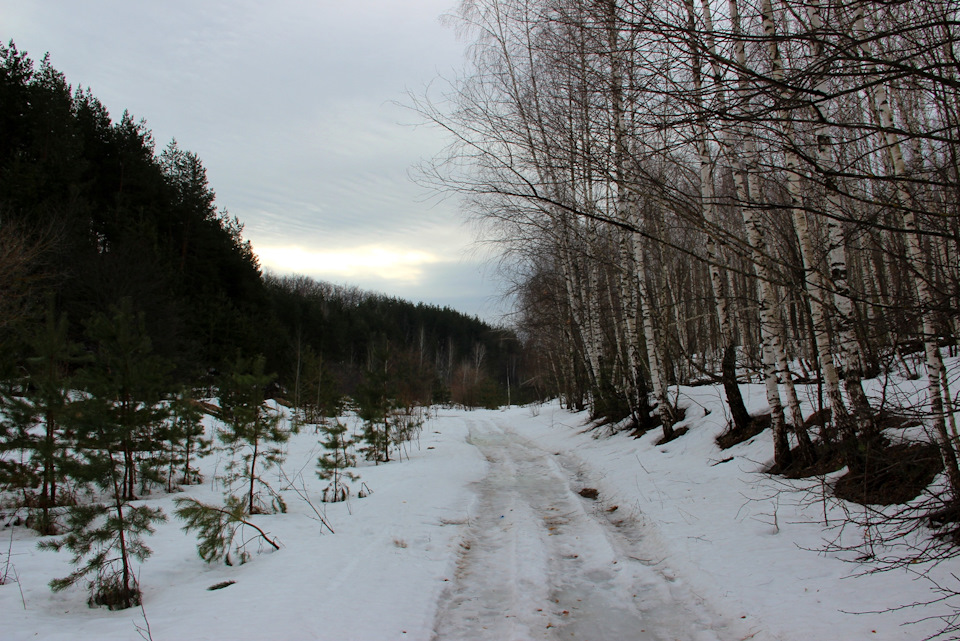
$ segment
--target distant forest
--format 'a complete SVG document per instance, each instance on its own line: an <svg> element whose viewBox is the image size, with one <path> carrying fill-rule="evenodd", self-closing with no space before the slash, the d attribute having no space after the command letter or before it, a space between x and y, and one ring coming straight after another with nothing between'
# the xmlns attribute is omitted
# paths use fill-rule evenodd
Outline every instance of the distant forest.
<svg viewBox="0 0 960 641"><path fill-rule="evenodd" d="M6 381L19 376L42 354L41 328L65 324L65 340L80 350L65 361L69 373L96 356L92 331L98 317L126 311L162 366L168 388L213 386L217 373L242 358L265 357L265 370L276 375L270 394L305 403L322 379L332 382L341 393L352 394L372 370L392 379L395 391L418 403L449 402L480 407L529 399L534 389L519 390L523 357L516 335L458 312L298 277L263 275L250 243L242 237L243 223L218 206L201 159L172 141L159 151L145 122L126 112L116 122L89 89L73 88L46 56L38 65L12 43L0 47L0 355L0 371Z"/></svg>

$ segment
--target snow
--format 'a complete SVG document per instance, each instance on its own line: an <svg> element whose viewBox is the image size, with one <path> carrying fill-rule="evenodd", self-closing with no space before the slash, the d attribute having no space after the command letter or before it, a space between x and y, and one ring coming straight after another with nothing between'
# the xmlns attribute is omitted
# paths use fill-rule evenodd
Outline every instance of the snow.
<svg viewBox="0 0 960 641"><path fill-rule="evenodd" d="M68 553L37 550L38 536L22 526L8 526L0 553L0 571L8 559L20 580L0 586L0 639L141 639L148 620L152 639L499 639L680 639L697 641L855 639L916 640L937 632L940 620L904 623L949 612L948 604L867 614L936 598L929 582L906 570L873 573L844 554L825 551L837 535L844 504L822 498L820 479L790 482L763 474L773 455L768 432L722 453L713 442L726 423L721 391L707 386L679 390L688 433L661 447L655 432L636 439L589 426L585 415L566 412L555 403L493 411L436 410L417 442L408 444L403 460L356 470L374 494L343 504L320 504L323 484L314 473L319 438L308 427L291 439L283 469L288 479L305 490L336 532L323 529L311 507L291 489L283 490L289 513L253 517L256 523L282 544L279 552L262 548L244 565L205 564L196 554L194 540L173 517L173 498L186 494L211 503L221 498L211 479L225 463L222 452L203 460L204 485L186 487L184 493L147 498L171 517L147 540L154 553L140 568L144 610L88 609L82 586L52 594L46 583L71 571ZM960 573L956 559L932 568L931 577L951 586L950 572ZM762 386L743 386L750 411L765 407ZM277 489L289 485L272 470L267 477ZM583 487L599 490L596 501L577 494ZM215 591L206 589L225 580L236 583ZM849 526L842 535L854 538L859 531Z"/></svg>

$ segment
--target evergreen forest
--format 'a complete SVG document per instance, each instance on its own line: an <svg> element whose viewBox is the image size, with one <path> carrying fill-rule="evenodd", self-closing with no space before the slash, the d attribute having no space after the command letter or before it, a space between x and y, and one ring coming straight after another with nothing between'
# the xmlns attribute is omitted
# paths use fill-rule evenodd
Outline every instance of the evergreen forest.
<svg viewBox="0 0 960 641"><path fill-rule="evenodd" d="M72 87L45 57L38 65L12 43L0 49L0 482L11 519L44 535L40 548L70 551L75 570L49 584L55 592L85 583L90 605L121 609L141 604L136 565L152 553L145 540L168 515L138 499L202 482L197 462L215 446L202 421L205 413L216 416L218 444L231 460L216 477L226 492L222 505L178 498L175 514L199 535L198 553L208 562L244 563L249 557L241 528L259 530L265 543L280 547L250 521L251 515L287 511L286 501L263 472L278 469L285 456L283 445L303 424L315 424L331 454L318 457L319 478L331 480L323 501L345 501L357 476L344 468L355 462L354 448L338 419L350 398L365 423L360 450L374 465L392 460L420 432L428 406L496 407L523 398L518 381L522 364L519 341L513 333L455 311L301 277L264 275L239 220L218 207L201 159L172 141L159 151L145 122L126 112L116 121L90 91ZM279 406L286 406L293 423L282 418Z"/></svg>
<svg viewBox="0 0 960 641"><path fill-rule="evenodd" d="M391 377L413 401L496 405L506 401L508 377L518 377L520 349L515 335L455 311L301 277L264 275L249 242L242 237L243 223L218 206L201 159L172 141L159 150L145 122L126 112L116 121L90 91L72 87L46 57L37 64L12 43L0 49L0 332L3 377L17 380L39 354L36 333L46 317L64 323L62 340L76 348L77 359L62 352L63 374L71 376L97 357L87 326L96 318L122 308L138 319L151 353L164 363L164 392L216 383L215 378L238 357L265 356L265 370L276 375L270 395L305 402L314 397L304 389L324 371L341 393L353 394L370 369L388 367Z"/></svg>

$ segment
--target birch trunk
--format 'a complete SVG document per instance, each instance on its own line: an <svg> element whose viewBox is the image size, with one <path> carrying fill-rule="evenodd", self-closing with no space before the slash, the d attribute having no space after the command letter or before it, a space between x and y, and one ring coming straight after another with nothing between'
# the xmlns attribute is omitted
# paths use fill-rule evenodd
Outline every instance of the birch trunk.
<svg viewBox="0 0 960 641"><path fill-rule="evenodd" d="M569 302L572 324L584 349L588 367L588 376L593 387L596 382L596 377L599 371L599 359L594 348L592 337L586 327L586 321L583 310L584 304L582 284L582 277L577 278L578 274L578 268L569 246L569 223L562 214L560 232L561 268L566 296Z"/></svg>
<svg viewBox="0 0 960 641"><path fill-rule="evenodd" d="M864 361L855 330L855 309L851 299L846 254L846 246L842 225L843 212L838 187L832 177L839 174L834 152L834 132L821 108L814 102L813 107L815 123L816 156L826 188L826 221L828 236L828 250L829 271L832 288L832 299L836 312L834 320L840 344L844 386L853 409L857 427L871 440L878 436L876 424L871 407L862 386ZM814 0L807 8L812 32L817 33L822 31L823 23L818 0ZM815 64L820 64L826 57L822 41L815 39ZM815 88L815 95L827 96L829 90L826 73Z"/></svg>
<svg viewBox="0 0 960 641"><path fill-rule="evenodd" d="M614 177L617 188L617 216L639 230L643 223L639 210L638 195L628 188L629 161L626 145L626 128L623 98L622 60L615 0L604 2L606 32L610 58L610 96L613 115ZM651 306L651 298L647 287L648 269L641 236L637 233L629 233L627 240L635 270L635 283L630 300L634 303L630 321L635 327L639 323L642 327L649 377L653 393L658 405L664 440L673 439L674 432L673 428L674 418L667 393ZM643 360L640 353L639 334L630 346L631 363L638 366ZM641 411L646 412L646 399L640 398Z"/></svg>
<svg viewBox="0 0 960 641"><path fill-rule="evenodd" d="M627 395L635 414L635 419L641 428L645 428L650 422L648 400L641 395L641 391L644 387L638 379L641 370L637 352L640 341L636 321L638 314L636 289L633 285L636 273L632 268L632 246L627 232L621 232L618 239L620 256L622 267L619 281L624 341L624 355L627 369L626 376L629 391Z"/></svg>
<svg viewBox="0 0 960 641"><path fill-rule="evenodd" d="M663 369L663 364L659 348L659 343L652 311L652 302L647 281L649 271L643 246L636 234L633 240L634 260L637 267L637 282L638 304L641 317L646 354L652 391L658 404L658 413L661 421L664 441L672 439L674 435L673 425L674 419ZM629 219L636 228L641 228L642 222L635 199L631 198L631 215Z"/></svg>
<svg viewBox="0 0 960 641"><path fill-rule="evenodd" d="M812 237L802 201L799 162L795 151L796 141L792 116L786 108L781 107L778 113L786 143L784 152L791 213L800 242L802 263L813 325L814 337L825 389L834 422L838 427L844 440L853 445L856 436L841 394L839 376L833 358L824 302L826 292L820 271L817 267ZM790 97L785 87L783 67L778 45L771 0L761 0L761 15L764 33L771 62L771 81L780 88L780 98L785 104Z"/></svg>
<svg viewBox="0 0 960 641"><path fill-rule="evenodd" d="M745 227L753 265L758 277L761 350L766 398L771 411L771 428L773 435L776 465L782 469L790 464L790 449L778 379L778 372L782 378L791 400L791 413L801 448L809 447L809 439L803 429L802 417L783 350L780 330L775 318L776 301L772 278L768 265L767 249L759 219L752 210L755 199L752 176L755 171L756 151L749 131L742 135L745 162L741 160L735 145L733 127L727 122L720 140L732 165L739 211ZM749 90L746 81L746 54L740 27L738 0L728 0L736 60L740 68L738 82L742 93L747 94ZM712 21L707 0L703 0L704 16L711 59L715 61L717 57L712 37ZM720 86L720 73L714 61L715 82Z"/></svg>
<svg viewBox="0 0 960 641"><path fill-rule="evenodd" d="M716 203L710 155L707 140L707 126L703 103L703 87L699 46L694 37L696 23L693 0L685 0L688 22L688 27L696 116L696 143L700 164L701 214L707 224L706 247L711 289L715 301L723 352L722 367L722 381L735 430L746 431L750 423L750 417L744 403L737 380L736 365L737 340L728 306L724 275L721 270L713 230L717 226ZM704 8L706 21L709 26L709 5Z"/></svg>
<svg viewBox="0 0 960 641"><path fill-rule="evenodd" d="M903 225L906 231L907 258L916 275L914 281L922 322L922 332L925 349L925 363L931 420L938 438L938 442L950 485L953 503L960 500L960 467L957 460L957 444L951 437L947 428L943 398L941 394L941 377L944 367L938 341L938 334L932 311L935 301L929 285L925 259L923 254L920 229L910 194L902 180L897 180L895 184L899 203L903 213ZM894 131L894 123L886 86L883 82L876 82L869 91L881 124L881 134L895 179L907 174L899 138ZM853 30L865 60L870 60L872 55L868 42L868 34L865 26L863 4L858 2L855 9ZM867 63L867 73L871 78L876 76L875 63Z"/></svg>

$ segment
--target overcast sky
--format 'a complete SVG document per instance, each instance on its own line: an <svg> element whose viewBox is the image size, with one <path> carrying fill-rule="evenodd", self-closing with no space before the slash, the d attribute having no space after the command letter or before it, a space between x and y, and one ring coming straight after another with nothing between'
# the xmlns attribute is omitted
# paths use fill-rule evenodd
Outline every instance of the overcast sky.
<svg viewBox="0 0 960 641"><path fill-rule="evenodd" d="M160 151L172 138L202 159L219 205L240 218L264 268L279 274L293 272L453 308L494 321L500 313L494 285L470 247L473 235L461 222L456 200L433 198L409 179L414 164L437 153L445 143L439 131L413 125L417 117L399 106L408 91L421 94L431 81L462 66L464 45L439 17L455 8L456 0L96 0L0 0L0 36L39 61L45 52L73 86L90 87L117 121L125 109L148 123Z"/></svg>

